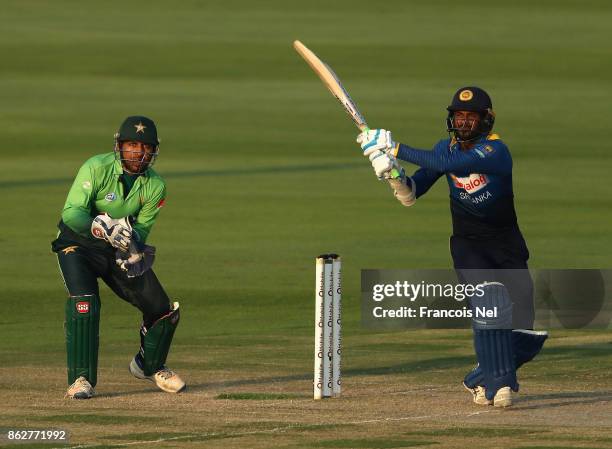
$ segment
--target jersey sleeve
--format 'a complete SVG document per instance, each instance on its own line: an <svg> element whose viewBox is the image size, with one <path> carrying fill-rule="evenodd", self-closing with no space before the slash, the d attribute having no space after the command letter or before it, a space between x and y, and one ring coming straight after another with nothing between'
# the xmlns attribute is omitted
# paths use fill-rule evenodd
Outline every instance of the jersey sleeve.
<svg viewBox="0 0 612 449"><path fill-rule="evenodd" d="M150 198L148 198L139 212L133 225L133 229L137 233L141 243L145 243L153 226L161 208L164 204L166 195L166 188L163 184Z"/></svg>
<svg viewBox="0 0 612 449"><path fill-rule="evenodd" d="M415 194L416 198L418 198L426 193L435 183L442 175L444 173L424 168L420 168L410 177L414 183L415 187Z"/></svg>
<svg viewBox="0 0 612 449"><path fill-rule="evenodd" d="M490 174L498 174L502 175L511 173L512 167L512 161L506 147L498 141L481 143L467 151L441 151L439 147L443 140L432 151L416 149L400 143L396 146L395 153L397 158L414 164L426 169L442 173L455 172L462 172Z"/></svg>
<svg viewBox="0 0 612 449"><path fill-rule="evenodd" d="M75 232L82 235L89 235L91 226L93 220L92 213L92 204L96 187L94 174L90 164L87 161L79 170L75 179L69 191L61 216L64 223Z"/></svg>

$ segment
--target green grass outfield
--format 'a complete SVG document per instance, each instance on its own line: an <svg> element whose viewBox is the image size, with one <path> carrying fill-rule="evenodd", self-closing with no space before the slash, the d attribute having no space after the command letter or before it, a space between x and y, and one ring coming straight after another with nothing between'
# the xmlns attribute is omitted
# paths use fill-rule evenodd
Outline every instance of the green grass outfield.
<svg viewBox="0 0 612 449"><path fill-rule="evenodd" d="M0 425L60 425L68 421L30 421L26 416L74 415L75 443L114 444L113 436L137 434L137 430L107 428L89 436L78 433L79 414L99 416L95 401L85 405L62 402L64 367L62 320L64 292L50 245L68 187L80 164L91 155L112 150L112 136L124 116L141 113L156 119L163 145L156 169L167 181L169 195L149 241L159 249L155 269L171 297L181 300L183 315L171 359L211 410L260 401L267 394L280 405L297 402L309 410L312 339L314 257L321 252L339 252L344 260L344 312L348 401L362 407L357 391L376 408L374 392L379 385L444 387L454 396L456 383L472 362L468 334L436 333L372 334L359 327L359 270L363 268L450 268L448 189L443 179L410 210L399 206L384 183L377 182L354 141L357 130L290 44L299 38L334 68L372 126L392 129L395 139L426 149L445 136L445 108L455 90L462 85L477 84L491 92L497 116L496 129L512 150L517 213L532 255L533 268L611 267L610 134L612 3L604 1L427 2L259 1L95 2L2 1L0 19L1 234L0 395L13 401ZM555 332L550 347L527 375L539 394L601 393L609 412L612 384L609 336L596 332ZM129 379L125 366L137 346L138 312L102 289L101 391L143 392L148 388ZM449 427L435 437L388 430L386 441L340 433L324 438L320 447L404 447L434 442L452 447L461 437L481 441L478 433L452 429L456 422L449 418ZM502 444L535 445L526 426L541 410L527 399L523 411L494 420ZM224 447L254 427L227 419L236 429L229 431L194 415L185 425L231 435ZM143 412L136 406L113 404L113 396L100 400L110 424ZM197 447L196 440L178 419L167 432L187 434L162 444ZM296 436L267 442L281 447L315 446L301 427ZM180 399L148 394L150 401L167 401L180 409ZM324 405L341 422L343 405ZM278 425L318 425L284 417ZM611 447L611 441L581 441L590 447ZM463 392L457 407L472 410ZM575 374L586 380L579 387L570 381ZM257 384L238 384L239 379L259 379ZM141 439L155 439L155 427Z"/></svg>

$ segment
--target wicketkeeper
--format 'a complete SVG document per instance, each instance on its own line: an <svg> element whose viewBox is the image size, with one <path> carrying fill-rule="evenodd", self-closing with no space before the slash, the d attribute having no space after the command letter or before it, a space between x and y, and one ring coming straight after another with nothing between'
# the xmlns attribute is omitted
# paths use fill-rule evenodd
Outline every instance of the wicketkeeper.
<svg viewBox="0 0 612 449"><path fill-rule="evenodd" d="M179 306L177 301L172 304L151 268L155 255L155 248L146 244L150 231L165 200L166 188L163 179L151 168L159 152L159 141L155 124L150 118L132 115L125 120L116 134L114 151L92 157L82 165L73 183L62 211L58 237L52 243L68 295L65 307L65 324L68 382L67 396L76 399L87 399L93 396L97 380L100 311L101 305L97 280L101 278L118 296L140 310L144 316L140 331L140 349L129 365L130 372L139 379L152 381L163 391L177 393L185 389L185 382L165 364L174 333L179 321Z"/></svg>
<svg viewBox="0 0 612 449"><path fill-rule="evenodd" d="M489 95L479 87L463 87L455 93L447 110L447 129L450 138L440 140L431 151L416 149L392 140L391 132L379 128L361 133L357 140L379 179L388 179L398 200L405 206L412 206L440 177L445 176L449 186L453 231L449 242L455 269L461 281L472 284L484 284L484 296L471 298L471 307L496 307L500 312L498 317L473 320L474 344L478 365L464 378L464 385L471 391L475 404L505 407L512 404L512 391L518 391L516 369L537 355L547 337L547 332L533 332L533 285L527 269L528 249L518 225L514 204L512 181L512 159L508 148L497 134L492 133L495 117ZM420 167L412 176L406 176L397 159L410 162Z"/></svg>

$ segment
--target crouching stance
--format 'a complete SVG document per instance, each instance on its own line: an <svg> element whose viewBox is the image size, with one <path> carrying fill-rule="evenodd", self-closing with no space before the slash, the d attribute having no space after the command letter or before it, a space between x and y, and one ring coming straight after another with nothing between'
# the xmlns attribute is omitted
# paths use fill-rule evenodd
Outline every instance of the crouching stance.
<svg viewBox="0 0 612 449"><path fill-rule="evenodd" d="M485 298L472 298L471 307L497 307L505 312L498 320L473 322L474 346L478 365L464 377L464 385L473 395L474 402L480 405L492 405L506 407L512 404L512 391L519 391L516 370L540 352L548 333L533 331L533 284L528 272L529 252L519 227L515 210L512 180L512 158L509 150L497 134L492 133L495 117L489 95L479 87L464 87L455 93L447 110L447 130L451 136L438 142L431 151L416 149L404 144L394 142L390 132L383 129L367 130L360 134L357 140L379 179L387 179L399 201L405 206L411 206L430 189L439 178L445 177L449 187L453 232L449 243L456 273L462 282L474 285L488 283ZM402 160L418 165L419 169L411 176L407 176L397 161Z"/></svg>
<svg viewBox="0 0 612 449"><path fill-rule="evenodd" d="M101 307L97 278L101 278L115 294L140 310L144 316L140 332L140 349L129 365L130 372L139 379L151 381L165 392L178 393L186 387L180 377L165 365L174 333L180 319L178 302L171 303L159 281L151 268L155 257L155 248L145 244L167 193L163 179L151 168L160 149L155 123L146 117L134 116L126 118L115 137L115 151L92 157L81 167L69 192L61 217L58 238L52 243L68 295L65 307L65 326L67 357L68 389L67 396L76 399L87 399L93 396L97 380L100 311Z"/></svg>

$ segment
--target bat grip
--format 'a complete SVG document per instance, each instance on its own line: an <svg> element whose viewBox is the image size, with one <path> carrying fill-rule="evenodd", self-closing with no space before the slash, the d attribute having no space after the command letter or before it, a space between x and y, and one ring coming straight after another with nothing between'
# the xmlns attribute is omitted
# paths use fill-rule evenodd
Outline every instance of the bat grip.
<svg viewBox="0 0 612 449"><path fill-rule="evenodd" d="M390 173L391 173L391 178L393 179L397 179L401 177L401 175L399 171L397 169L393 168Z"/></svg>

